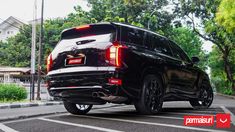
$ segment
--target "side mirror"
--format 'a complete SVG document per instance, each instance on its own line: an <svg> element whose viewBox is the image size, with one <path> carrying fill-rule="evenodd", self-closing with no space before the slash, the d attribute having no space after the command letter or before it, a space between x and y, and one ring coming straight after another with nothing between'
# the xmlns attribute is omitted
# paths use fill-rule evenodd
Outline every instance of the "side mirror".
<svg viewBox="0 0 235 132"><path fill-rule="evenodd" d="M201 60L197 57L192 57L191 59L193 64L196 64Z"/></svg>

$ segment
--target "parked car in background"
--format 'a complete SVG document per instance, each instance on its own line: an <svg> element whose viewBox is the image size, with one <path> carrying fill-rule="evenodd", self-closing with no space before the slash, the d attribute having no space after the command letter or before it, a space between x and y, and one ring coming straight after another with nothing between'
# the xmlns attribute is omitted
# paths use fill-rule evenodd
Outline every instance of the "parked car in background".
<svg viewBox="0 0 235 132"><path fill-rule="evenodd" d="M205 72L199 69L196 65L199 61L198 57L189 58L186 54L177 44L165 37L148 30L130 25L119 23L100 23L96 24L91 24L68 29L62 32L60 41L49 56L47 62L47 68L48 72L47 77L48 85L48 89L51 96L58 97L64 101L64 105L68 112L75 114L85 114L90 111L93 105L99 105L107 103L115 103L134 104L137 111L143 114L154 114L160 111L164 101L189 101L193 107L202 108L207 108L212 104L213 98L213 93L208 76Z"/></svg>

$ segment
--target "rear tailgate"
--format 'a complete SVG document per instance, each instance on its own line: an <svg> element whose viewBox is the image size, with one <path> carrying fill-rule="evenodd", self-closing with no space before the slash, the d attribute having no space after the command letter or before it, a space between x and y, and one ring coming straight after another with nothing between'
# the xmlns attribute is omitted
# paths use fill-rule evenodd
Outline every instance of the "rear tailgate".
<svg viewBox="0 0 235 132"><path fill-rule="evenodd" d="M110 24L98 24L96 25L87 25L74 28L64 31L61 36L61 40L57 45L53 51L50 56L52 63L51 61L50 71L53 70L75 67L91 66L93 67L104 66L108 65L105 60L106 60L105 56L106 50L112 43L116 38L116 30L114 26Z"/></svg>

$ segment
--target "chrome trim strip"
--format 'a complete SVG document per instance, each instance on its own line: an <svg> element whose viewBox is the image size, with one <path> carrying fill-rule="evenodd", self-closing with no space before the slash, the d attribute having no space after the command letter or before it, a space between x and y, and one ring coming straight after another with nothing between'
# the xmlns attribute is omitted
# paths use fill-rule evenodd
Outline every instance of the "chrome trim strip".
<svg viewBox="0 0 235 132"><path fill-rule="evenodd" d="M51 71L46 75L51 75L63 73L68 73L77 72L92 71L115 71L116 67L110 67L112 66L106 67L96 67L84 66L80 66L78 67L69 67L56 70Z"/></svg>
<svg viewBox="0 0 235 132"><path fill-rule="evenodd" d="M76 87L59 87L55 88L53 87L49 89L52 90L64 90L77 89L83 89L92 88L90 89L95 88L102 88L102 86L80 86Z"/></svg>

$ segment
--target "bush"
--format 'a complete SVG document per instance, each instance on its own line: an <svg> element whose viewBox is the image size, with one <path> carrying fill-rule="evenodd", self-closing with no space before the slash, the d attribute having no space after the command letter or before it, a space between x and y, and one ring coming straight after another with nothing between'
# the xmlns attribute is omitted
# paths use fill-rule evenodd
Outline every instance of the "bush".
<svg viewBox="0 0 235 132"><path fill-rule="evenodd" d="M13 84L0 84L0 101L19 101L27 98L27 92L25 88L24 87Z"/></svg>
<svg viewBox="0 0 235 132"><path fill-rule="evenodd" d="M216 88L216 92L220 93L224 93L225 90L231 87L229 83L224 79L219 77L213 77L211 78L212 86L214 86Z"/></svg>
<svg viewBox="0 0 235 132"><path fill-rule="evenodd" d="M230 88L224 90L224 94L229 95L233 95L233 90Z"/></svg>

